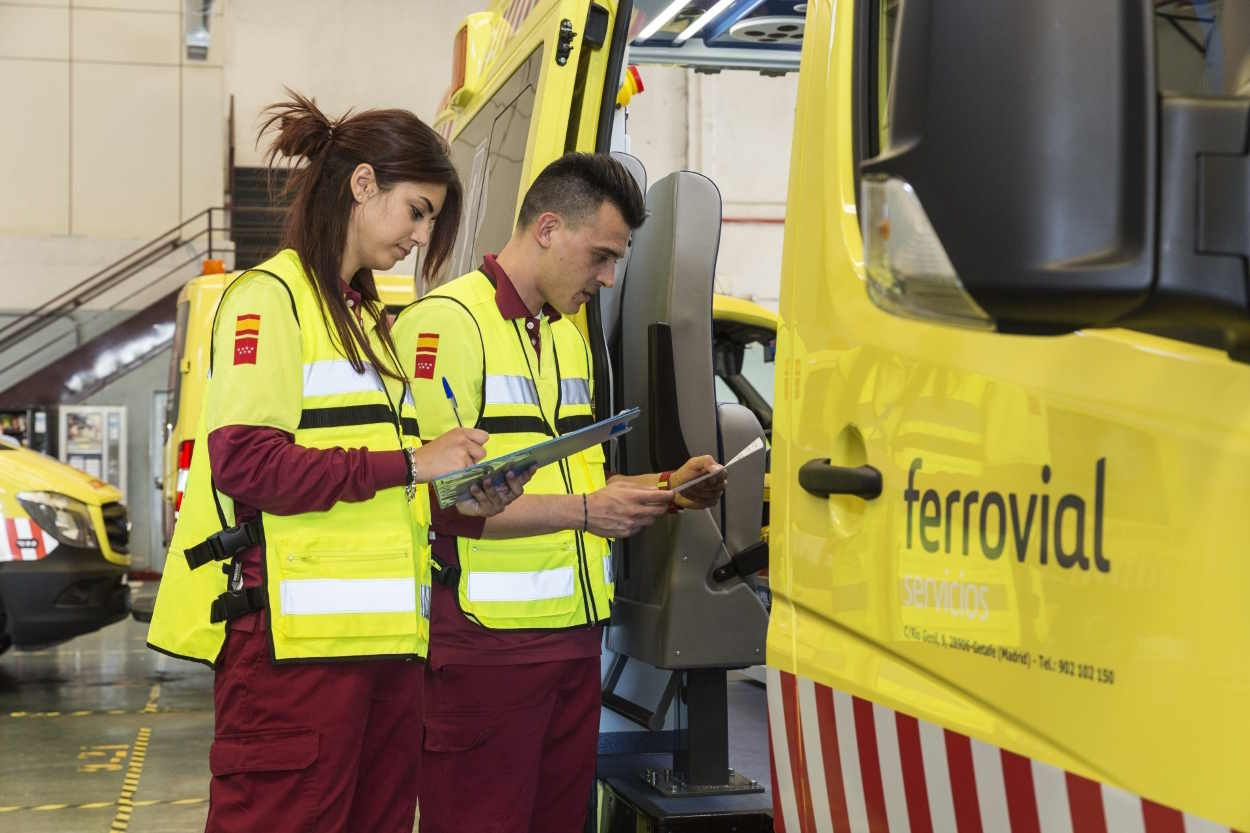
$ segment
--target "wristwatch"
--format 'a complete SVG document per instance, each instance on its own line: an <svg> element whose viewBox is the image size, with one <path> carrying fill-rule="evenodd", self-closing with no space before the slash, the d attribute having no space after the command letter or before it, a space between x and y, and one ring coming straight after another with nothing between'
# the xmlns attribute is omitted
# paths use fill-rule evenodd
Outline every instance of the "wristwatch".
<svg viewBox="0 0 1250 833"><path fill-rule="evenodd" d="M418 471L416 457L416 451L414 447L410 445L402 449L407 465L407 477L405 487L405 491L406 499L410 502L414 500L416 495L418 478Z"/></svg>

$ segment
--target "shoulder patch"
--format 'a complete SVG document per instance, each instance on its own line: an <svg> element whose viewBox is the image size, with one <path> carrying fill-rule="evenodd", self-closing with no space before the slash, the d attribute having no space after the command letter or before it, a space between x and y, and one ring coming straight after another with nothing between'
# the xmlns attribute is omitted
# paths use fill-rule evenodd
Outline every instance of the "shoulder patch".
<svg viewBox="0 0 1250 833"><path fill-rule="evenodd" d="M423 379L433 379L439 340L439 333L419 333L418 335L415 358L414 378Z"/></svg>
<svg viewBox="0 0 1250 833"><path fill-rule="evenodd" d="M236 324L233 365L251 364L255 366L257 356L259 333L260 315L252 313L237 315Z"/></svg>

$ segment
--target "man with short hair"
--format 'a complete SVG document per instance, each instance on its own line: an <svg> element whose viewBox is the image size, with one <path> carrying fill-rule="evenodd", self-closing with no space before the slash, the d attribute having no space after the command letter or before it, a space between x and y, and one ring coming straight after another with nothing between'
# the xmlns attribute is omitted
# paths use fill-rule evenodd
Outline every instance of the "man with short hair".
<svg viewBox="0 0 1250 833"><path fill-rule="evenodd" d="M580 832L594 779L600 704L602 625L608 618L613 589L610 538L631 536L669 510L711 507L722 494L726 475L710 455L692 459L673 473L605 477L603 452L599 445L539 470L509 509L485 521L434 508L434 584L424 718L425 735L419 807L422 831ZM413 362L413 388L422 435L436 436L457 423L443 387L444 377L457 399L459 420L490 432L486 455L493 458L593 423L594 372L590 348L570 316L604 287L612 287L616 262L625 254L630 235L646 218L643 197L629 173L607 154L567 154L540 173L525 196L513 235L497 256L487 255L479 270L447 283L399 315L393 330L400 354ZM677 496L670 489L706 473L716 474Z"/></svg>

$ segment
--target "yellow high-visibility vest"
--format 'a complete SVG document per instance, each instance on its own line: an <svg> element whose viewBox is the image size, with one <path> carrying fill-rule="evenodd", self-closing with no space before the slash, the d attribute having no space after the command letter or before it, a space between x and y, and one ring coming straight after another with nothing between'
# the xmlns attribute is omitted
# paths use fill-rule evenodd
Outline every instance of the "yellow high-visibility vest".
<svg viewBox="0 0 1250 833"><path fill-rule="evenodd" d="M572 321L564 317L549 324L550 344L544 344L541 361L536 360L522 321L504 319L495 301L495 287L483 272L475 271L443 285L400 315L397 330L407 315L421 316L420 309L428 299L445 298L459 303L474 320L481 335L484 361L477 427L488 432L487 458L503 455L593 423L591 356L584 337ZM614 590L611 548L608 540L577 529L513 539L457 539L461 574L457 587L460 609L472 620L491 629L568 629L607 621ZM603 456L598 446L540 469L526 487L526 495L586 494L604 487ZM443 343L440 350L455 350L455 345Z"/></svg>
<svg viewBox="0 0 1250 833"><path fill-rule="evenodd" d="M264 591L275 661L426 656L429 636L430 568L428 493L423 485L410 503L402 486L381 490L369 501L336 503L327 511L284 516L262 513ZM329 333L319 300L295 253L288 249L233 282L221 301L259 281L279 281L286 287L299 328L301 368L277 368L274 375L302 374L301 411L293 442L303 447L390 450L421 445L415 410L408 385L385 380L366 362L365 373L356 373ZM184 500L173 535L148 635L149 646L173 655L214 664L224 642L226 623L210 621L210 606L228 587L220 560L192 569L183 553L234 522L233 502L226 495L214 492L206 442L208 414L202 414ZM361 317L376 356L389 355L367 311ZM241 392L255 398L257 412L265 412L267 388ZM229 362L231 344L215 344L215 363ZM266 350L262 319L259 350ZM250 330L241 334L245 351ZM379 305L373 314L386 314Z"/></svg>

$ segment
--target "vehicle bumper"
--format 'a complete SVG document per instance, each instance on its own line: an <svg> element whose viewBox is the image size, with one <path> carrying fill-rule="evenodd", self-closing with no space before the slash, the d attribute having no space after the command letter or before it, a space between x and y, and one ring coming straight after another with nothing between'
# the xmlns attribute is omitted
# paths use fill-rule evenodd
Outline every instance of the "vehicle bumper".
<svg viewBox="0 0 1250 833"><path fill-rule="evenodd" d="M46 557L37 561L14 561L0 564L0 601L4 605L5 630L17 648L37 648L65 641L79 635L93 631L126 617L130 609L130 588L124 581L124 570L106 561L99 551L75 548L61 545Z"/></svg>

